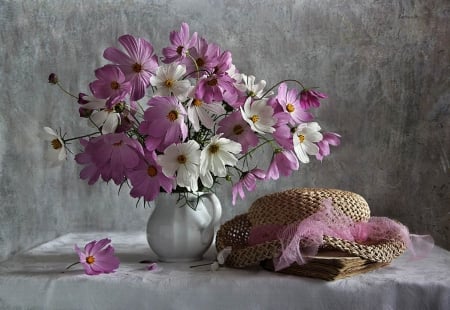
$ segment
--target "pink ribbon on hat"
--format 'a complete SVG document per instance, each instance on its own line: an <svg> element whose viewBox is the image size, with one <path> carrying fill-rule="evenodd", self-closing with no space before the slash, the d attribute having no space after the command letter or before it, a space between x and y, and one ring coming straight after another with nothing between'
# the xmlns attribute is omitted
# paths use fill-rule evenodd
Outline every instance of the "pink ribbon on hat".
<svg viewBox="0 0 450 310"><path fill-rule="evenodd" d="M256 227L251 230L249 235L248 242L249 246L260 244L269 241L279 239L282 247L282 251L279 257L274 258L274 266L276 271L281 270L289 266L293 263L302 264L306 263L307 257L316 255L321 245L323 245L323 236L329 236L368 245L394 239L403 241L412 252L414 258L421 258L426 256L431 250L434 244L433 239L428 235L423 236L417 235L410 235L407 227L393 220L386 217L371 217L368 222L355 222L340 210L333 207L330 199L325 199L318 211L305 219L286 226L274 224L269 224Z"/></svg>

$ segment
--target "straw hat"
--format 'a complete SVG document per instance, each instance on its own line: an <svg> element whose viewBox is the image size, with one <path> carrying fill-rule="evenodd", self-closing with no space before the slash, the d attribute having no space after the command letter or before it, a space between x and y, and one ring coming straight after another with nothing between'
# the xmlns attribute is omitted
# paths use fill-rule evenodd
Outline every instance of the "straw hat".
<svg viewBox="0 0 450 310"><path fill-rule="evenodd" d="M298 188L268 195L258 199L252 204L247 213L238 216L222 225L217 234L216 245L218 252L231 246L231 253L227 258L225 263L227 266L239 268L255 265L267 260L279 257L282 251L281 241L277 239L250 245L249 238L253 229L269 225L287 226L287 225L300 222L317 212L325 199L330 199L335 210L339 210L355 222L367 222L370 218L370 209L364 198L357 194L343 190L314 188ZM365 244L324 235L321 249L335 250L373 262L388 263L403 253L407 247L400 237L369 244Z"/></svg>

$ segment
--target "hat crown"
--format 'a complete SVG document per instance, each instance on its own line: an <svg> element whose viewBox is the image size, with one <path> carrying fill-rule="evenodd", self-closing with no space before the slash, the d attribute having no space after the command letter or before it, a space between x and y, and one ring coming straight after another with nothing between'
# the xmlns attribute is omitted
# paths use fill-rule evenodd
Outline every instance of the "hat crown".
<svg viewBox="0 0 450 310"><path fill-rule="evenodd" d="M355 222L367 222L370 217L370 211L367 201L361 196L352 192L334 189L314 188L296 188L281 192L270 194L256 200L249 209L248 214L248 219L253 227L260 225L273 224L285 225L300 221L310 216L319 210L322 204L324 199L331 199L333 207L341 211Z"/></svg>

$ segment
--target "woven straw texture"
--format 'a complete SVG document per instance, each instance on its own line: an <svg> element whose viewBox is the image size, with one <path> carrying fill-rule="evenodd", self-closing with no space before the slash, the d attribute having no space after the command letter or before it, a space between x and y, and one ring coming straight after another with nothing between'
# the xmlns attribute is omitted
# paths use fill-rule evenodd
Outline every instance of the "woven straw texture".
<svg viewBox="0 0 450 310"><path fill-rule="evenodd" d="M232 253L227 257L226 264L232 267L241 268L258 264L262 261L276 257L281 253L281 244L279 240L275 240L252 246L248 246L248 238L252 228L264 224L276 224L287 225L304 219L316 212L321 205L322 199L331 198L334 207L339 209L354 221L368 221L370 217L370 209L364 198L357 194L351 192L333 189L307 188L297 188L261 197L256 200L249 209L248 213L240 215L222 225L217 234L216 245L218 252L231 245ZM387 263L404 252L406 247L402 241L394 240L372 245L365 245L333 237L325 236L323 248L337 250L366 259L373 262Z"/></svg>
<svg viewBox="0 0 450 310"><path fill-rule="evenodd" d="M321 206L323 199L331 198L333 206L341 211L355 222L366 221L370 218L370 210L368 205L364 198L357 194L351 192L334 189L306 188L297 188L264 196L256 200L251 206L248 213L249 220L253 226L262 225L268 223L286 225L307 218L318 210Z"/></svg>

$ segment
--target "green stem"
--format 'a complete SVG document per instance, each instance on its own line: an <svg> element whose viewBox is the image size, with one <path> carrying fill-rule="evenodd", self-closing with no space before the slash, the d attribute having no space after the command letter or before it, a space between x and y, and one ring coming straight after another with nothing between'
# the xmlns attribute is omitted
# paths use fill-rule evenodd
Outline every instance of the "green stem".
<svg viewBox="0 0 450 310"><path fill-rule="evenodd" d="M197 268L198 267L211 265L213 263L205 263L203 264L195 265L188 267L191 268Z"/></svg>
<svg viewBox="0 0 450 310"><path fill-rule="evenodd" d="M266 140L262 143L257 146L256 147L245 154L238 158L238 162L239 161L244 158L248 156L261 147L268 143L270 143L275 140L271 139L268 139Z"/></svg>
<svg viewBox="0 0 450 310"><path fill-rule="evenodd" d="M67 270L75 265L80 264L80 262L76 262L72 264L65 268Z"/></svg>
<svg viewBox="0 0 450 310"><path fill-rule="evenodd" d="M137 105L138 105L142 112L143 114L145 111L141 105L138 101L136 101Z"/></svg>
<svg viewBox="0 0 450 310"><path fill-rule="evenodd" d="M300 82L297 80L291 79L287 79L279 82L274 85L259 98L255 98L255 100L260 100L262 99L275 88L281 84L287 82L294 82L298 84L304 89L305 89L304 85Z"/></svg>
<svg viewBox="0 0 450 310"><path fill-rule="evenodd" d="M66 142L74 140L83 138L92 136L97 134L100 132L96 132L92 133L84 135L71 138L67 139L63 139L63 142L66 143Z"/></svg>
<svg viewBox="0 0 450 310"><path fill-rule="evenodd" d="M66 90L61 86L59 82L57 84L60 89L65 93L70 96L78 100L78 97L72 94Z"/></svg>
<svg viewBox="0 0 450 310"><path fill-rule="evenodd" d="M130 115L131 115L133 119L137 122L138 126L140 123L140 122L134 114L130 112L132 111L128 110L129 114Z"/></svg>
<svg viewBox="0 0 450 310"><path fill-rule="evenodd" d="M198 65L196 60L188 53L186 55L191 59L195 66L197 73L197 80L200 79L200 74Z"/></svg>

